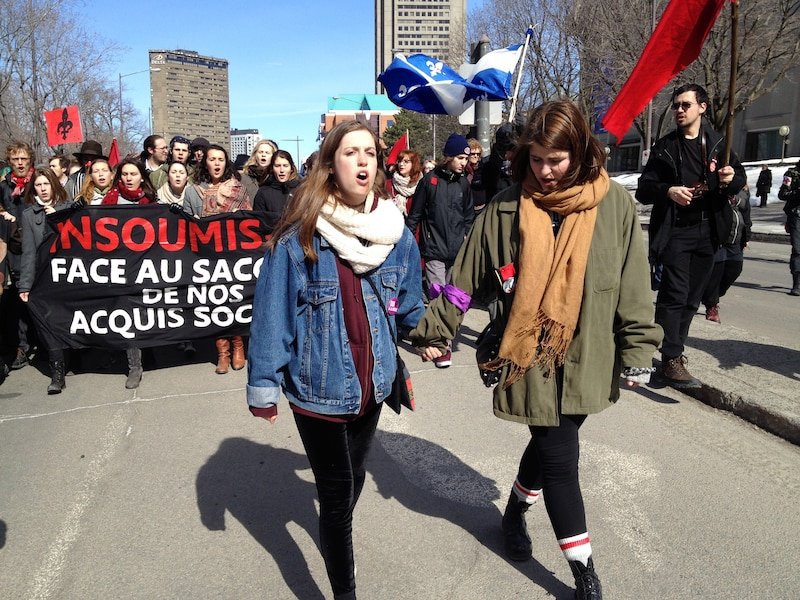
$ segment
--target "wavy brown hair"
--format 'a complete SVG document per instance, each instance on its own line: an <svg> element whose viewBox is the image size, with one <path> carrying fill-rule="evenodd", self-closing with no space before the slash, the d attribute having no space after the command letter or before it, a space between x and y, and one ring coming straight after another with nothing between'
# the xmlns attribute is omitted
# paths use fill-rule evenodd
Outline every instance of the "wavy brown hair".
<svg viewBox="0 0 800 600"><path fill-rule="evenodd" d="M37 178L44 175L51 185L51 195L53 202L53 206L57 206L67 201L67 194L64 188L55 176L51 169L49 167L45 168L36 168L30 180L26 186L24 192L24 200L26 204L31 205L36 204L36 197L35 182Z"/></svg>
<svg viewBox="0 0 800 600"><path fill-rule="evenodd" d="M570 152L570 164L564 176L559 183L558 188L563 189L595 180L605 166L606 156L604 148L592 134L587 120L574 103L568 100L558 100L544 103L531 111L515 149L512 159L512 178L518 182L523 182L530 171L530 149L534 142L545 148Z"/></svg>
<svg viewBox="0 0 800 600"><path fill-rule="evenodd" d="M268 248L274 248L279 238L289 230L296 226L299 230L299 240L306 258L314 262L318 259L314 246L314 237L317 219L321 209L329 196L333 196L337 202L341 200L341 195L335 182L334 165L335 154L345 136L350 133L358 131L368 131L373 138L377 154L377 173L372 189L376 196L383 196L384 178L379 176L383 171L383 160L378 138L368 126L357 121L348 121L336 125L325 137L320 148L318 156L310 172L297 189L276 226L271 239L268 244Z"/></svg>

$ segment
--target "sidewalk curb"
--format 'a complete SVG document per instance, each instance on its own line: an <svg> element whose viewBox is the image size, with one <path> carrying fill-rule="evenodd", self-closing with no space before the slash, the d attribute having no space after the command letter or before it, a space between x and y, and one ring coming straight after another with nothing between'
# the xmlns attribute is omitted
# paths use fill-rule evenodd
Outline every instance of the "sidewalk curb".
<svg viewBox="0 0 800 600"><path fill-rule="evenodd" d="M685 389L672 388L714 408L727 411L795 445L800 446L800 419L795 415L787 414L762 406L757 402L734 392L728 392L701 382L701 388Z"/></svg>

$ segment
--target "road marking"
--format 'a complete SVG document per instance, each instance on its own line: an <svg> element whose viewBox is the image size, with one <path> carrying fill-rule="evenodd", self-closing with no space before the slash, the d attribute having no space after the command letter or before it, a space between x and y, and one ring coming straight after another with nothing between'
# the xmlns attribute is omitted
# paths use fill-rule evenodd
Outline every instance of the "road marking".
<svg viewBox="0 0 800 600"><path fill-rule="evenodd" d="M75 501L64 522L55 540L50 546L40 567L33 578L32 588L27 596L28 600L45 600L58 592L57 588L70 551L79 535L82 516L93 499L99 482L105 475L111 458L115 452L121 439L119 434L124 425L123 411L118 411L110 421L101 440L100 449L89 465L85 476L77 491Z"/></svg>
<svg viewBox="0 0 800 600"><path fill-rule="evenodd" d="M183 394L170 394L148 398L135 398L101 404L81 406L62 410L43 413L34 413L14 415L0 416L0 424L7 422L21 420L38 418L59 415L88 410L141 403L147 403L155 401L174 399L191 398L202 396L246 391L244 387L227 389L212 391L187 393Z"/></svg>

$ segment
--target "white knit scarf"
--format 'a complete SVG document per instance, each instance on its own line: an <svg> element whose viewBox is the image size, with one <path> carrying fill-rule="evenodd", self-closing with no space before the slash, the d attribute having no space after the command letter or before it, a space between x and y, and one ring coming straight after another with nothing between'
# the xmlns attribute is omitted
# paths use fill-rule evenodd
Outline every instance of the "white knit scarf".
<svg viewBox="0 0 800 600"><path fill-rule="evenodd" d="M184 197L186 188L183 189L180 196L177 196L173 193L168 180L157 190L157 195L160 203L171 204L177 204L182 206L184 203Z"/></svg>
<svg viewBox="0 0 800 600"><path fill-rule="evenodd" d="M405 225L403 218L391 201L379 200L374 210L370 211L373 204L373 193L369 192L363 212L358 211L330 197L323 206L317 220L316 229L336 251L340 258L349 263L356 274L362 274L371 270L383 263L397 242L401 239Z"/></svg>

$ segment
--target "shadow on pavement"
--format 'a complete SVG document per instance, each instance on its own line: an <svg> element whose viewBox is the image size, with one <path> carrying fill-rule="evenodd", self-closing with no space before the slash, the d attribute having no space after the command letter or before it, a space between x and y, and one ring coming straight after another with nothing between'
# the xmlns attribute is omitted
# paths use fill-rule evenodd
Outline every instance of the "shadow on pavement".
<svg viewBox="0 0 800 600"><path fill-rule="evenodd" d="M211 531L225 531L225 511L240 522L254 538L272 557L279 569L288 588L301 600L324 600L324 595L313 578L301 550L288 531L287 524L294 522L306 531L311 539L318 540L317 511L315 507L316 490L314 484L299 478L298 471L311 469L305 455L240 438L228 438L221 443L217 451L198 472L196 486L198 507L203 525Z"/></svg>
<svg viewBox="0 0 800 600"><path fill-rule="evenodd" d="M799 378L797 374L800 369L800 351L785 347L738 340L720 339L712 340L708 339L692 338L690 346L711 355L718 360L720 369L731 370L745 365L749 365L784 376L796 382Z"/></svg>
<svg viewBox="0 0 800 600"><path fill-rule="evenodd" d="M6 540L7 524L0 518L0 550L5 546Z"/></svg>
<svg viewBox="0 0 800 600"><path fill-rule="evenodd" d="M660 394L654 390L668 388L668 384L661 379L655 372L651 377L651 382L645 386L644 385L640 385L632 390L635 393L647 399L657 403L666 404L679 404L679 401Z"/></svg>
<svg viewBox="0 0 800 600"><path fill-rule="evenodd" d="M375 438L381 443L374 445L367 467L384 499L393 497L410 511L448 521L471 535L486 548L505 559L500 526L502 514L492 502L501 496L494 481L480 474L444 448L426 440L405 434L378 430ZM555 598L574 599L574 590L563 583L539 562L534 559L523 562L506 561Z"/></svg>

